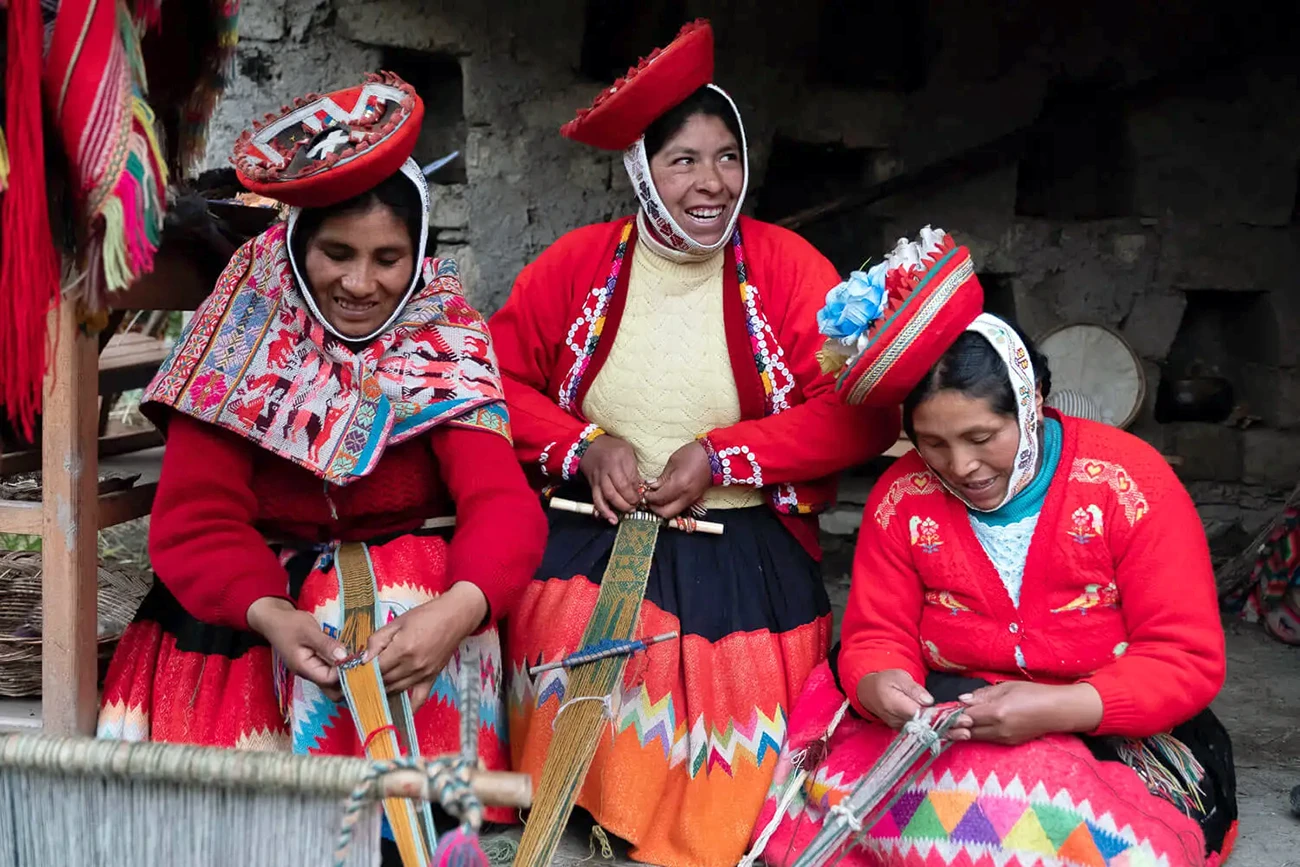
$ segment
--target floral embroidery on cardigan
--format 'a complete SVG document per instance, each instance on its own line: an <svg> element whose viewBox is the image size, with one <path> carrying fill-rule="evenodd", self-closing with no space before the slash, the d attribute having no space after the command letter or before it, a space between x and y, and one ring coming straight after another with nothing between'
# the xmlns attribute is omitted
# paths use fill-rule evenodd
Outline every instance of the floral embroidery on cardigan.
<svg viewBox="0 0 1300 867"><path fill-rule="evenodd" d="M1076 458L1072 465L1070 480L1094 484L1105 484L1111 487L1123 507L1130 526L1135 525L1149 510L1148 502L1123 466L1112 462L1082 458Z"/></svg>
<svg viewBox="0 0 1300 867"><path fill-rule="evenodd" d="M936 553L943 544L939 531L939 527L936 521L932 518L927 517L913 516L909 522L910 541L912 546L919 547L924 553L931 554Z"/></svg>
<svg viewBox="0 0 1300 867"><path fill-rule="evenodd" d="M1104 536L1104 529L1103 516L1100 508L1095 504L1090 504L1086 508L1080 507L1072 513L1069 534L1078 544L1088 544L1092 539Z"/></svg>
<svg viewBox="0 0 1300 867"><path fill-rule="evenodd" d="M888 529L890 521L896 513L899 504L906 495L926 495L935 493L943 490L938 478L928 470L920 472L911 473L894 480L886 494L875 510L874 518L881 529Z"/></svg>

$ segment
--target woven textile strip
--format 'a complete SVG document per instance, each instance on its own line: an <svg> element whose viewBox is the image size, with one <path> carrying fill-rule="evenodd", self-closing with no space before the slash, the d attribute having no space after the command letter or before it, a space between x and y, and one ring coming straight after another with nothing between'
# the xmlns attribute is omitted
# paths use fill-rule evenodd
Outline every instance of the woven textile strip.
<svg viewBox="0 0 1300 867"><path fill-rule="evenodd" d="M833 807L821 830L796 860L794 867L822 867L830 862L841 848L853 837L872 827L883 810L878 809L893 792L893 797L883 805L887 811L902 794L907 783L923 774L929 766L951 743L943 738L964 710L960 705L941 705L926 709L904 726L886 751L842 803Z"/></svg>
<svg viewBox="0 0 1300 867"><path fill-rule="evenodd" d="M521 840L515 863L519 867L541 867L550 863L573 808L578 793L595 754L597 743L609 719L609 697L620 682L627 659L626 655L598 660L573 670L565 702L555 720L555 730L532 809ZM661 522L655 515L634 512L621 520L593 613L582 636L581 647L590 647L602 641L630 640L634 637Z"/></svg>
<svg viewBox="0 0 1300 867"><path fill-rule="evenodd" d="M412 711L407 693L387 697L376 658L365 663L340 666L341 681L346 701L368 757L378 762L419 755ZM339 546L335 563L343 609L343 625L339 639L352 655L360 654L376 629L378 597L375 580L365 544L350 543ZM397 798L384 800L384 809L405 867L429 867L437 838L431 811L426 801L417 808L410 800Z"/></svg>

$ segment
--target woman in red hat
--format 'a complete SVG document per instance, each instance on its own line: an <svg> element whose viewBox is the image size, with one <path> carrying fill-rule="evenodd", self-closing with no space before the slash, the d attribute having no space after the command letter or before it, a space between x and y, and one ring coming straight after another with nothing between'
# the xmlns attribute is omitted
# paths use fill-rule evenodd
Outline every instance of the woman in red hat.
<svg viewBox="0 0 1300 867"><path fill-rule="evenodd" d="M838 278L832 265L796 234L740 215L749 179L744 129L732 99L713 83L713 39L708 23L696 22L609 89L562 131L569 139L622 152L640 205L637 215L579 229L562 237L519 275L507 304L490 321L502 364L518 456L540 485L557 486L561 496L592 502L602 519L553 512L544 564L524 593L507 631L511 676L511 743L515 767L540 777L569 676L563 668L531 676L527 667L578 651L610 557L618 515L642 507L665 517L703 513L726 528L721 537L660 532L636 635L679 634L631 660L611 702L613 737L602 739L577 801L605 828L632 843L633 858L663 865L727 865L741 857L774 771L789 708L809 671L826 656L831 627L830 606L820 573L816 514L835 500L835 473L880 453L897 440L896 413L841 405L817 363L814 313Z"/></svg>
<svg viewBox="0 0 1300 867"><path fill-rule="evenodd" d="M827 354L848 364L839 380L849 403L902 402L904 429L916 447L881 478L866 505L840 648L809 679L791 717L791 734L749 858L812 867L839 859L856 865L1044 864L1194 867L1219 864L1230 852L1236 829L1235 783L1228 734L1208 708L1225 678L1225 652L1208 549L1194 504L1163 458L1147 444L1122 430L1042 408L1052 382L1046 361L1015 327L980 311L982 296L967 249L928 227L915 244L905 241L865 279L885 292L878 306L844 298L838 289L821 315ZM918 739L935 721L946 726L951 745L921 776L895 784L878 762L901 728Z"/></svg>
<svg viewBox="0 0 1300 867"><path fill-rule="evenodd" d="M362 743L339 693L339 584L331 556L337 542L364 542L377 583L379 629L368 645L391 693L408 695L422 754L458 751L457 665L468 654L479 657L486 677L479 754L486 768L507 768L500 719L498 623L537 568L544 545L544 517L513 456L500 380L485 323L463 296L454 261L426 258L428 193L423 174L410 157L420 125L422 105L409 85L386 73L345 91L304 98L239 138L234 161L245 186L292 206L289 215L238 250L145 394L142 407L166 433L167 445L150 528L150 556L158 580L117 649L107 677L98 729L100 737L185 742L225 747L357 755ZM455 510L455 537L427 524ZM488 810L490 819L510 820L510 810Z"/></svg>

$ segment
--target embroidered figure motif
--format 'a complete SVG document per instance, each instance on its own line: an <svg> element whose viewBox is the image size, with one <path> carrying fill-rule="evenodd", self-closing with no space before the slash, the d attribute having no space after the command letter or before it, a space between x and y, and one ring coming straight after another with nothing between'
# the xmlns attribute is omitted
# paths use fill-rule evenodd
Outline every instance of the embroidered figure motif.
<svg viewBox="0 0 1300 867"><path fill-rule="evenodd" d="M1052 613L1062 613L1076 610L1085 615L1089 609L1101 606L1112 607L1118 607L1119 599L1118 589L1113 581L1104 585L1094 584L1085 585L1084 592L1067 604L1058 608L1052 609Z"/></svg>
<svg viewBox="0 0 1300 867"><path fill-rule="evenodd" d="M895 514L899 504L905 496L913 494L921 495L931 494L942 490L941 484L933 473L927 471L909 474L894 480L884 498L877 506L874 517L881 529L887 529L892 518Z"/></svg>
<svg viewBox="0 0 1300 867"><path fill-rule="evenodd" d="M964 670L964 666L959 665L950 661L943 657L936 644L932 641L925 639L922 643L932 664L937 667L947 670Z"/></svg>
<svg viewBox="0 0 1300 867"><path fill-rule="evenodd" d="M926 554L933 554L944 544L939 533L938 524L931 518L922 518L914 515L909 522L910 539L913 546L919 546Z"/></svg>
<svg viewBox="0 0 1300 867"><path fill-rule="evenodd" d="M927 591L924 598L927 604L935 605L947 608L953 616L962 611L968 612L973 610L958 601L951 591Z"/></svg>
<svg viewBox="0 0 1300 867"><path fill-rule="evenodd" d="M1144 517L1149 508L1148 502L1128 473L1120 464L1104 461L1079 458L1073 462L1069 480L1095 484L1106 484L1113 490L1124 509L1126 518L1131 527Z"/></svg>
<svg viewBox="0 0 1300 867"><path fill-rule="evenodd" d="M1103 518L1100 508L1093 503L1088 506L1076 509L1072 515L1071 524L1069 534L1078 544L1086 544L1093 539L1103 535Z"/></svg>

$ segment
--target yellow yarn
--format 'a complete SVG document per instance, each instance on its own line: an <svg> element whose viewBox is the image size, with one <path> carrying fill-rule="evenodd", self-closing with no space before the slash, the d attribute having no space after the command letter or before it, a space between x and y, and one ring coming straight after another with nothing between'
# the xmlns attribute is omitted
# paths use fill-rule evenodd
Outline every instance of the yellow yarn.
<svg viewBox="0 0 1300 867"><path fill-rule="evenodd" d="M9 161L6 140L2 129L0 129L0 192L3 192L7 187L7 181L9 173Z"/></svg>

